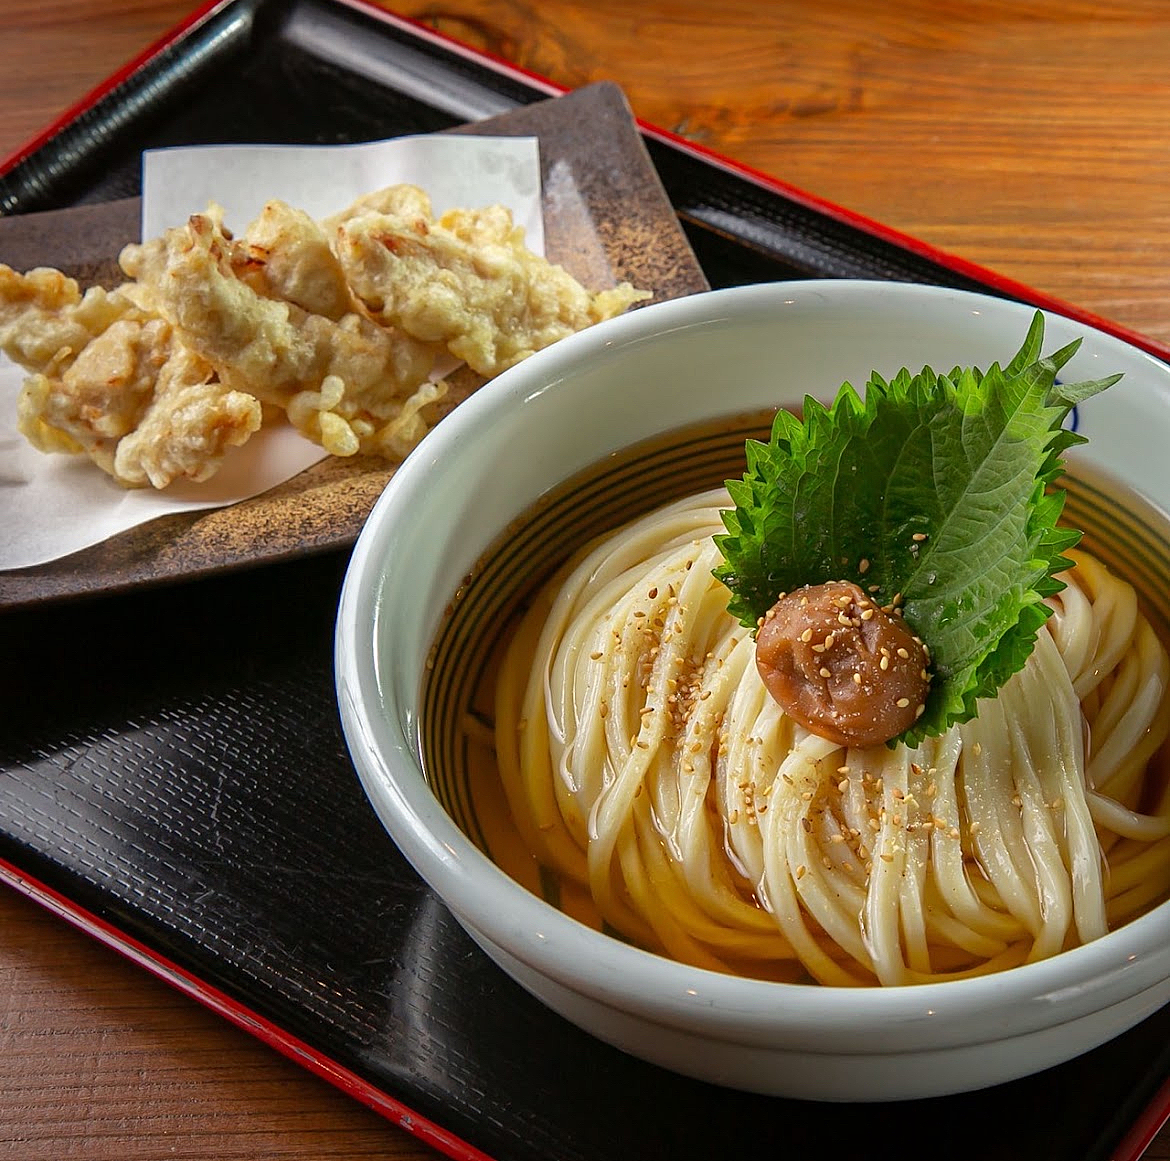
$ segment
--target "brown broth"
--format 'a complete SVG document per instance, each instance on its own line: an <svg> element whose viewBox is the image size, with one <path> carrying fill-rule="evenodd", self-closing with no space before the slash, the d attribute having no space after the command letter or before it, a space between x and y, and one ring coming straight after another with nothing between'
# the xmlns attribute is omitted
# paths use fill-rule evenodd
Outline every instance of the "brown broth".
<svg viewBox="0 0 1170 1161"><path fill-rule="evenodd" d="M496 767L492 721L496 671L516 621L538 587L582 544L662 505L742 475L744 440L767 439L774 413L758 413L682 429L623 450L563 483L515 521L485 554L453 598L432 649L422 711L424 767L437 796L459 826L499 866L528 889L590 926L603 927L586 889L560 879L538 864L513 823ZM1099 470L1078 463L1062 482L1067 494L1063 522L1085 533L1080 545L1136 587L1143 610L1163 642L1170 642L1170 624L1164 598L1170 588L1170 519Z"/></svg>

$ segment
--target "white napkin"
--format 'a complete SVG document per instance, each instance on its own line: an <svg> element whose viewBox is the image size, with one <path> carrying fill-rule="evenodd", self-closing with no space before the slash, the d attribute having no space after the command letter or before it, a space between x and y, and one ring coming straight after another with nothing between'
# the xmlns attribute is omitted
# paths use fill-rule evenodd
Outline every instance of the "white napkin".
<svg viewBox="0 0 1170 1161"><path fill-rule="evenodd" d="M148 151L143 158L143 238L153 238L215 202L224 208L226 225L241 232L271 198L279 198L319 219L339 211L363 193L406 181L426 189L437 215L456 207L475 208L497 203L509 206L532 251L544 254L539 148L536 138L458 136L445 134L346 146L208 146ZM244 447L232 450L214 479L200 484L179 482L165 489L124 489L83 456L47 455L34 450L16 430L16 405L24 373L0 354L0 570L32 567L82 549L163 514L224 506L268 490L324 458L324 451L288 427L262 429Z"/></svg>

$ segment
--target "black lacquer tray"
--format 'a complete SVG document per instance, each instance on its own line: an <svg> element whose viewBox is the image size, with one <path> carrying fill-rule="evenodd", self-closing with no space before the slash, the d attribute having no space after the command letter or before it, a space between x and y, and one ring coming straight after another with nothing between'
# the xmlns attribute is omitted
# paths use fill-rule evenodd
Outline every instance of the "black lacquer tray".
<svg viewBox="0 0 1170 1161"><path fill-rule="evenodd" d="M894 1105L826 1106L734 1093L681 1078L623 1056L552 1015L496 971L401 858L366 803L342 741L332 688L332 622L348 551L336 548L222 575L1 613L0 877L454 1157L523 1161L593 1161L730 1156L873 1158L877 1141L945 1151L952 1161L1133 1161L1170 1110L1170 1007L1091 1054L1030 1079L969 1095ZM0 211L12 215L135 196L142 148L229 141L343 142L444 129L557 95L561 90L388 14L340 0L236 0L207 7L0 170ZM861 277L937 283L1019 298L1101 326L1164 358L1158 345L643 126L651 157L711 285L807 277Z"/></svg>

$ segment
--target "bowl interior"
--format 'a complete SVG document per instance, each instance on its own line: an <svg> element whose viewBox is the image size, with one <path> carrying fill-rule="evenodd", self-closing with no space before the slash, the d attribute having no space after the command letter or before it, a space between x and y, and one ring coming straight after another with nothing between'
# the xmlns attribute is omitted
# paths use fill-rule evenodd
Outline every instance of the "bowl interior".
<svg viewBox="0 0 1170 1161"><path fill-rule="evenodd" d="M446 811L481 851L516 880L555 906L569 907L577 918L599 929L603 921L586 900L564 892L556 879L536 864L512 820L498 771L492 739L494 676L520 613L536 589L572 554L595 537L670 501L718 486L744 471L744 440L768 438L771 411L763 416L733 416L668 433L617 452L559 485L505 529L467 577L437 631L429 658L420 717L419 742L430 787ZM1089 464L1079 464L1076 475L1066 476L1065 522L1084 533L1081 545L1136 587L1145 613L1163 641L1170 641L1170 610L1144 595L1166 591L1170 570L1170 523L1154 506L1120 487L1112 476Z"/></svg>

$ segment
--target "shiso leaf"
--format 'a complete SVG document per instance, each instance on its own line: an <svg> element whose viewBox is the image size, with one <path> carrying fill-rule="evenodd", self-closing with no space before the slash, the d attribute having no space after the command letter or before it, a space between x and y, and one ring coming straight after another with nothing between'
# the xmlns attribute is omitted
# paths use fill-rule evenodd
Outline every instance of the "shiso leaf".
<svg viewBox="0 0 1170 1161"><path fill-rule="evenodd" d="M1043 357L1044 318L1037 310L1021 348L1006 366L958 367L945 374L903 369L888 382L874 372L862 396L847 382L829 407L806 397L801 421L784 410L776 415L769 442L747 441L745 476L727 484L735 508L722 513L727 532L715 538L725 560L714 573L731 591L729 611L751 629L781 594L807 584L851 579L885 606L900 595L905 621L928 646L932 659L932 683L924 714L899 740L911 745L975 716L978 699L992 696L1025 662L1050 611L1044 600L1064 587L1055 575L1072 564L1062 554L1078 542L1081 533L1057 526L1065 495L1052 487L1062 472L1063 453L1085 439L1063 426L1072 408L1122 377L1058 384L1057 375L1079 348L1080 340Z"/></svg>

